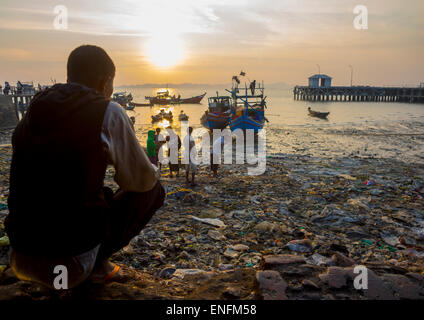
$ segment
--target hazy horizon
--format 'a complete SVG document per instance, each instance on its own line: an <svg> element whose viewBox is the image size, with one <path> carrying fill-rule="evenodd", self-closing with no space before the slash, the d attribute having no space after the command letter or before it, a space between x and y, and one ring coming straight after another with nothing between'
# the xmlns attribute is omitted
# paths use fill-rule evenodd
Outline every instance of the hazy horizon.
<svg viewBox="0 0 424 320"><path fill-rule="evenodd" d="M421 60L424 50L424 2L420 0L410 0L407 5L399 1L389 0L338 1L334 0L292 0L272 1L234 0L230 3L223 0L158 0L154 2L130 0L119 1L45 0L40 2L3 0L0 6L0 84L9 81L13 84L18 80L49 84L53 78L58 82L66 82L66 60L71 50L82 44L94 44L103 47L115 62L117 69L115 87L143 84L187 83L198 84L226 84L242 70L247 72L247 77L269 83L283 83L289 86L306 85L308 76L318 73L318 63L321 73L331 75L334 85L350 85L351 70L349 66L353 66L353 85L399 86L417 86L424 81L424 65ZM352 10L358 5L365 5L368 10L368 30L356 30L352 24L356 16ZM57 15L53 9L58 5L65 5L68 15L67 30L57 30L52 25Z"/></svg>

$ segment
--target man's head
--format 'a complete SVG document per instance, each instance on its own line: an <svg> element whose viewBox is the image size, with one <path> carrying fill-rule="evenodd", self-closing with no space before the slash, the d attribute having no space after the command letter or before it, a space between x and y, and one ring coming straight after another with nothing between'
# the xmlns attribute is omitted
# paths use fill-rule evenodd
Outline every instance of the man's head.
<svg viewBox="0 0 424 320"><path fill-rule="evenodd" d="M68 82L74 82L79 83L96 90L101 94L108 98L113 92L113 81L115 74L115 66L112 60L102 48L91 45L83 45L78 47L72 51L68 58L67 69Z"/></svg>
<svg viewBox="0 0 424 320"><path fill-rule="evenodd" d="M161 128L156 128L156 134L159 134L161 132Z"/></svg>

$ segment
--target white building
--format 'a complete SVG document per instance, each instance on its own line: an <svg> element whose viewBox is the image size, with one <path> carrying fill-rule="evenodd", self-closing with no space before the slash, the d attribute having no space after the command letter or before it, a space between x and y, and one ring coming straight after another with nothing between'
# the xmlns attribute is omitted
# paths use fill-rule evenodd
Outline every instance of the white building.
<svg viewBox="0 0 424 320"><path fill-rule="evenodd" d="M309 87L317 88L322 87L326 88L331 87L331 84L332 78L326 75L322 74L317 74L310 77L309 78Z"/></svg>

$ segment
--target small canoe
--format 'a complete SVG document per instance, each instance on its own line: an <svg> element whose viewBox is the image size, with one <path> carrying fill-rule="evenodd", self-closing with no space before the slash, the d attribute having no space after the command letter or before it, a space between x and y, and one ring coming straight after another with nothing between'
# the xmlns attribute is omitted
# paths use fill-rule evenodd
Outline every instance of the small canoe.
<svg viewBox="0 0 424 320"><path fill-rule="evenodd" d="M160 114L154 115L156 116L151 116L152 120L152 122L159 122L165 119L171 122L173 121L173 115L168 113L162 114L158 113Z"/></svg>
<svg viewBox="0 0 424 320"><path fill-rule="evenodd" d="M309 114L310 116L317 117L322 119L326 119L330 113L331 112L323 112L313 111L310 107L308 108Z"/></svg>

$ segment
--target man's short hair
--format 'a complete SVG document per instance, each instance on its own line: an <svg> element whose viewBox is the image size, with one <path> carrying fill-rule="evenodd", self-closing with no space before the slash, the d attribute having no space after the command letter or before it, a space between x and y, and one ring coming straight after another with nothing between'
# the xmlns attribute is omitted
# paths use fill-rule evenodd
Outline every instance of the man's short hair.
<svg viewBox="0 0 424 320"><path fill-rule="evenodd" d="M82 45L73 50L68 57L67 68L68 82L75 82L83 84L89 87L92 87L98 84L98 80L102 78L115 77L115 66L112 60L106 52L105 50L97 46L91 45Z"/></svg>

